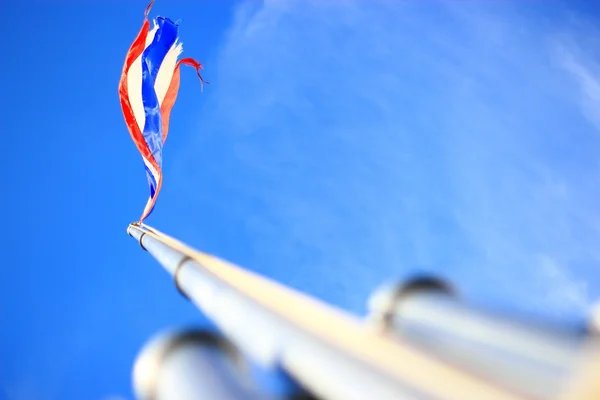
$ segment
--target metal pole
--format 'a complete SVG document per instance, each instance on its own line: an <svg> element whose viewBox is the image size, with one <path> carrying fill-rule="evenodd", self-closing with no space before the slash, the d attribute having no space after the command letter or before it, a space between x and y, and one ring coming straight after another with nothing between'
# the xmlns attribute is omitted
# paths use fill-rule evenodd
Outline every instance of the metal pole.
<svg viewBox="0 0 600 400"><path fill-rule="evenodd" d="M179 242L147 226L130 225L128 232L172 275L179 290L202 310L237 347L265 366L280 367L305 388L323 399L363 400L368 399L464 399L466 394L471 398L491 400L505 400L522 398L508 390L497 387L480 377L452 367L362 322L349 314L211 256L191 249Z"/></svg>
<svg viewBox="0 0 600 400"><path fill-rule="evenodd" d="M214 333L198 330L187 330L183 331L167 332L156 336L143 348L136 361L134 368L134 386L137 398L141 400L197 400L208 399L231 400L257 400L267 398L251 387L241 372L237 355L231 345Z"/></svg>
<svg viewBox="0 0 600 400"><path fill-rule="evenodd" d="M416 344L462 368L474 371L485 378L529 396L542 399L555 399L557 394L567 389L571 375L578 366L583 356L582 350L588 338L574 330L569 331L550 326L540 326L485 313L462 303L446 283L426 278L384 288L376 293L371 302L372 314L384 323L389 331Z"/></svg>

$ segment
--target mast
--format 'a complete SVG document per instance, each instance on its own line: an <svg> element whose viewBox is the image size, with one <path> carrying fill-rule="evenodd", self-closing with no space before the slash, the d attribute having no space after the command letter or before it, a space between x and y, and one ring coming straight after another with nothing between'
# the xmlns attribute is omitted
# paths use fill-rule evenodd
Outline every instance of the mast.
<svg viewBox="0 0 600 400"><path fill-rule="evenodd" d="M146 225L134 223L126 231L162 265L174 280L175 287L213 322L224 337L249 358L266 370L283 371L300 386L321 399L454 399L461 400L467 398L492 400L553 399L568 388L572 380L571 372L580 365L582 351L588 340L571 333L550 332L515 323L498 320L470 309L453 300L445 286L430 280L380 290L372 301L372 318L365 320L228 262L196 250Z"/></svg>

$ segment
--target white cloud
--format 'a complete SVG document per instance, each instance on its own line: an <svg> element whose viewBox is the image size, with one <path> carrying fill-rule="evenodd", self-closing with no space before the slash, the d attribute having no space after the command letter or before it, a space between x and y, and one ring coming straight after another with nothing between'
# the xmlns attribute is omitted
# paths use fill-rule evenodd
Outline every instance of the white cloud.
<svg viewBox="0 0 600 400"><path fill-rule="evenodd" d="M546 293L543 299L544 303L553 309L562 308L562 302L580 308L585 308L589 303L589 296L586 283L574 281L569 275L567 266L563 265L558 265L556 261L545 255L539 255L540 277L548 280L548 286L554 286L560 288L557 296L555 292Z"/></svg>
<svg viewBox="0 0 600 400"><path fill-rule="evenodd" d="M580 57L585 57L585 55L579 57L572 52L575 51L581 52L581 49L574 47L567 49L560 47L561 61L565 68L571 73L577 81L579 85L581 93L581 101L583 110L585 114L598 130L600 130L600 64L595 60L590 60L580 59Z"/></svg>
<svg viewBox="0 0 600 400"><path fill-rule="evenodd" d="M179 200L178 207L189 207L191 228L213 216L235 232L213 246L222 255L357 312L369 294L380 282L422 270L449 276L468 294L482 301L499 302L555 315L580 313L600 288L584 282L598 277L600 230L598 156L600 141L580 116L578 98L572 89L572 79L556 61L552 27L544 24L544 18L519 13L511 4L419 2L317 2L271 1L258 8L241 8L218 60L205 68L219 78L207 91L198 137L178 159L176 187L185 189L190 201ZM598 88L590 69L570 65L570 71L579 75L589 99L596 99ZM575 38L589 33L579 30L570 32Z"/></svg>

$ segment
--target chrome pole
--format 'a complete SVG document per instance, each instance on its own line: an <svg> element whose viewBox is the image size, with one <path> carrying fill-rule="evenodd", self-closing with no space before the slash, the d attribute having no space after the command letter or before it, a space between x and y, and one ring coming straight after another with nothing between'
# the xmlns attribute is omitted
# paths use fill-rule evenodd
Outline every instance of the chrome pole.
<svg viewBox="0 0 600 400"><path fill-rule="evenodd" d="M133 377L136 396L141 400L199 400L208 399L231 400L257 400L267 398L253 388L242 374L235 352L230 344L216 334L200 330L185 330L162 333L153 338L143 349L136 360Z"/></svg>
<svg viewBox="0 0 600 400"><path fill-rule="evenodd" d="M382 288L371 299L371 317L385 325L385 329L401 338L412 342L460 368L464 368L523 395L541 399L553 399L567 388L571 375L584 356L582 350L588 338L575 330L566 330L562 327L537 325L529 321L519 321L481 311L463 303L446 283L430 278L423 278Z"/></svg>
<svg viewBox="0 0 600 400"><path fill-rule="evenodd" d="M475 374L455 368L404 342L400 341L347 313L224 261L189 248L181 243L147 226L130 225L128 231L173 277L177 288L209 317L222 333L243 352L266 368L282 368L300 385L318 397L324 399L362 400L367 399L389 400L416 399L449 399L464 400L466 394L472 398L491 400L518 399L522 397Z"/></svg>

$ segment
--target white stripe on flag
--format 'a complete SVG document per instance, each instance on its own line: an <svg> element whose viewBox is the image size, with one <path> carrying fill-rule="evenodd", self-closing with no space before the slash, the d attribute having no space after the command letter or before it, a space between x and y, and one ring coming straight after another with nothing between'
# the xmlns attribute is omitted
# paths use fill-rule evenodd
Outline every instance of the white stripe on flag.
<svg viewBox="0 0 600 400"><path fill-rule="evenodd" d="M145 117L145 113L142 96L142 77L141 54L139 55L131 65L128 75L128 92L130 104L136 121L141 132L144 133ZM154 20L154 26L148 33L145 43L144 50L152 43L158 27Z"/></svg>
<svg viewBox="0 0 600 400"><path fill-rule="evenodd" d="M162 106L162 103L165 97L171 82L179 55L182 53L183 49L182 43L178 41L172 45L165 57L160 67L154 86L160 106Z"/></svg>

